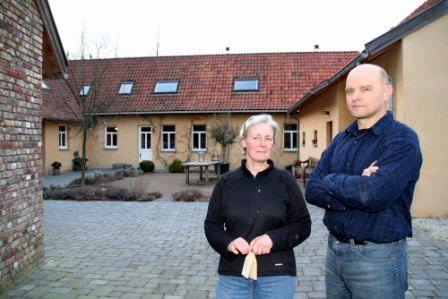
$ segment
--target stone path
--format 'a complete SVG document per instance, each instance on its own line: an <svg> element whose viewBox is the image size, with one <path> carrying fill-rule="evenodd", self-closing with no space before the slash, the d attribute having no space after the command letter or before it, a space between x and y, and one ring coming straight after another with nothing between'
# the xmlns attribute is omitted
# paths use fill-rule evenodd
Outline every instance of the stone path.
<svg viewBox="0 0 448 299"><path fill-rule="evenodd" d="M29 275L17 285L0 296L7 298L197 298L213 298L214 294L218 256L209 246L203 234L203 221L208 203L181 203L161 201L143 203L131 202L103 202L45 201L45 235L46 255L44 264ZM407 298L448 298L448 245L428 236L418 229L413 239L409 240L410 270L410 288ZM325 294L324 283L324 259L326 248L326 231L321 223L322 210L310 206L313 222L312 236L296 250L299 281L295 298L323 298Z"/></svg>

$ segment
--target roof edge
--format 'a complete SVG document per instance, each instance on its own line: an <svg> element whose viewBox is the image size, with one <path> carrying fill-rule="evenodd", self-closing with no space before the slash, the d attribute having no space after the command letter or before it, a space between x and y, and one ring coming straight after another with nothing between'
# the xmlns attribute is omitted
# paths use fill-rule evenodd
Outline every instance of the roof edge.
<svg viewBox="0 0 448 299"><path fill-rule="evenodd" d="M68 62L64 50L57 28L49 5L48 0L36 0L37 7L41 14L44 26L47 31L57 58L59 66L61 70L61 73L64 73L68 64Z"/></svg>

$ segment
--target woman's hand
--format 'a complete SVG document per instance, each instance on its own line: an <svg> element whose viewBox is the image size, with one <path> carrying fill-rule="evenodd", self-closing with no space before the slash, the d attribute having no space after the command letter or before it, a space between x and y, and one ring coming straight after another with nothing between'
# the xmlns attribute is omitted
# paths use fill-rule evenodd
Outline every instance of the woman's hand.
<svg viewBox="0 0 448 299"><path fill-rule="evenodd" d="M228 250L236 255L237 255L240 253L244 255L247 255L250 251L251 248L250 247L247 241L241 237L239 237L231 242L228 246Z"/></svg>
<svg viewBox="0 0 448 299"><path fill-rule="evenodd" d="M260 255L269 254L273 245L273 243L270 237L266 234L257 237L251 241L250 246L251 251L256 255Z"/></svg>

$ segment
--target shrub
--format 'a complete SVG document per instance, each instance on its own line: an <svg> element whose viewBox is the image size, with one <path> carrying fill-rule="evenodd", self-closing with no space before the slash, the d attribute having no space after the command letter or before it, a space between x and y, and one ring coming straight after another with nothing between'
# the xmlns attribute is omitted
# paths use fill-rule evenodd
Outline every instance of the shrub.
<svg viewBox="0 0 448 299"><path fill-rule="evenodd" d="M169 166L169 171L172 173L182 173L184 171L184 167L182 165L182 161L178 160L179 159L174 159L172 163Z"/></svg>
<svg viewBox="0 0 448 299"><path fill-rule="evenodd" d="M194 189L190 189L192 190L185 190L173 193L172 198L176 201L184 201L188 202L197 201L203 201L207 199L207 198L200 190Z"/></svg>
<svg viewBox="0 0 448 299"><path fill-rule="evenodd" d="M161 192L152 192L140 194L126 189L127 188L111 187L85 186L87 187L59 188L44 188L43 195L44 199L73 200L110 200L133 201L152 201L162 196Z"/></svg>
<svg viewBox="0 0 448 299"><path fill-rule="evenodd" d="M144 173L153 172L155 167L154 162L149 160L144 160L139 163L140 170L141 169Z"/></svg>

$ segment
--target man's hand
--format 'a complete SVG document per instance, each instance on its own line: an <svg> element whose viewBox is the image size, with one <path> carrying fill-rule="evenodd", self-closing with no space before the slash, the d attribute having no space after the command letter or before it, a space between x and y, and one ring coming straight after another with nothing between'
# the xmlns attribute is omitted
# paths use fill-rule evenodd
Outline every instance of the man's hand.
<svg viewBox="0 0 448 299"><path fill-rule="evenodd" d="M247 255L250 251L250 247L247 241L241 237L238 238L233 240L228 246L228 250L236 255L237 255L240 253L244 255Z"/></svg>
<svg viewBox="0 0 448 299"><path fill-rule="evenodd" d="M269 254L273 245L273 243L270 237L266 234L257 237L251 241L250 246L251 251L256 255L260 255Z"/></svg>
<svg viewBox="0 0 448 299"><path fill-rule="evenodd" d="M377 161L374 161L369 167L363 170L362 176L369 176L373 173L377 172L379 168L378 166L375 166Z"/></svg>

